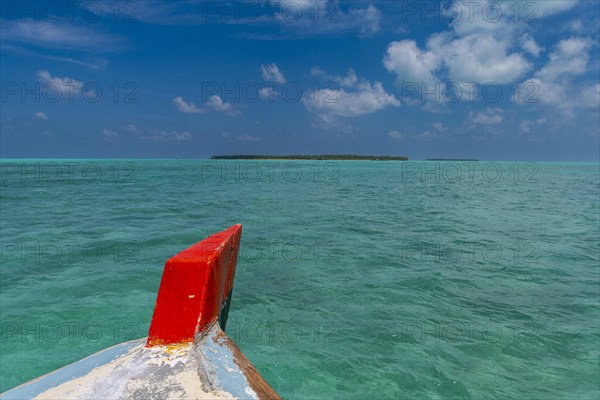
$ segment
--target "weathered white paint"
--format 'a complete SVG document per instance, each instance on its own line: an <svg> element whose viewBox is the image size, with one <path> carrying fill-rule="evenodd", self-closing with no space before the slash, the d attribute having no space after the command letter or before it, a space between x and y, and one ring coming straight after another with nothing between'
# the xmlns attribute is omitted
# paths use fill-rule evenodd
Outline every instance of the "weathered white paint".
<svg viewBox="0 0 600 400"><path fill-rule="evenodd" d="M233 350L227 345L226 341L220 334L220 329L216 323L203 337L199 338L196 348L196 357L200 363L201 369L208 384L213 388L218 388L231 394L237 398L258 400L259 396L251 387L246 377L240 368Z"/></svg>
<svg viewBox="0 0 600 400"><path fill-rule="evenodd" d="M144 347L146 339L141 339L114 346L22 385L0 395L1 400L18 399L205 399L258 399L258 395L250 386L236 359L235 354L223 339L224 334L216 324L194 343L169 346Z"/></svg>

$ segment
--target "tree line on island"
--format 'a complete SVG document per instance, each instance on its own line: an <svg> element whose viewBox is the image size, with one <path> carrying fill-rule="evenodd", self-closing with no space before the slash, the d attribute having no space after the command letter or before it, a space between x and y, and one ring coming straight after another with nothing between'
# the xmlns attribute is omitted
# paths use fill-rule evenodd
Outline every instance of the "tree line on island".
<svg viewBox="0 0 600 400"><path fill-rule="evenodd" d="M211 156L211 159L220 160L360 160L383 161L405 161L409 158L405 156L397 156L381 155L377 156L342 154L323 154L321 155L215 155Z"/></svg>

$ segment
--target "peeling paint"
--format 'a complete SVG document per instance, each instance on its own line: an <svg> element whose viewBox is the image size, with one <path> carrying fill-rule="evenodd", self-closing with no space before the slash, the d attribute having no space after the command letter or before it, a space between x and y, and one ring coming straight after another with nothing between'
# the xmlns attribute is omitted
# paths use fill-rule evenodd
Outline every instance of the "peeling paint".
<svg viewBox="0 0 600 400"><path fill-rule="evenodd" d="M233 352L224 343L218 335L220 331L219 327L215 323L199 341L196 347L196 355L200 363L199 363L212 388L223 390L238 398L245 398L258 399L258 395L252 389L243 373L235 362L235 358Z"/></svg>
<svg viewBox="0 0 600 400"><path fill-rule="evenodd" d="M118 345L88 357L86 363L77 362L44 376L45 385L26 384L3 394L0 398L5 399L87 399L93 398L118 399L232 399L236 397L223 391L217 391L203 385L198 375L199 365L195 355L193 344L170 346L144 347L145 339L132 342L127 346ZM111 353L110 361L99 365L94 360L106 361L106 352ZM71 375L69 380L54 379Z"/></svg>

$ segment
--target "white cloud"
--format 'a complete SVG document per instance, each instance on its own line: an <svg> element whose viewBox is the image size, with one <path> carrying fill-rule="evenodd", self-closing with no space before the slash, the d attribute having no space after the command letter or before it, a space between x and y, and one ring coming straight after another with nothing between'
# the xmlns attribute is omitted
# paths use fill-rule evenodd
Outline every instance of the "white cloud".
<svg viewBox="0 0 600 400"><path fill-rule="evenodd" d="M153 130L146 134L139 136L144 139L147 139L155 141L187 141L192 139L192 135L187 131L180 132L175 130L168 131L164 130Z"/></svg>
<svg viewBox="0 0 600 400"><path fill-rule="evenodd" d="M192 135L187 131L181 132L182 133L175 131L170 131L167 135L177 141L186 141L192 139Z"/></svg>
<svg viewBox="0 0 600 400"><path fill-rule="evenodd" d="M343 89L336 90L328 89L319 90L316 97L322 100L318 102L313 101L312 96L303 98L304 103L310 111L322 112L333 115L349 117L372 113L388 106L399 106L400 102L392 95L385 92L380 82L376 82L372 85L368 82L359 85L355 91L349 92Z"/></svg>
<svg viewBox="0 0 600 400"><path fill-rule="evenodd" d="M454 2L448 7L448 11L458 11L458 15L448 15L449 18L454 17L455 19L451 25L454 31L461 36L477 32L494 32L505 36L511 32L526 29L527 25L537 22L541 19L567 10L577 5L578 0L481 0L474 2L470 2L459 0Z"/></svg>
<svg viewBox="0 0 600 400"><path fill-rule="evenodd" d="M519 53L509 53L510 41L503 39L498 39L495 35L488 33L480 33L467 35L459 38L454 38L449 33L432 35L428 41L428 46L436 56L441 58L448 71L450 80L456 82L469 82L506 84L512 82L521 77L531 68L531 64Z"/></svg>
<svg viewBox="0 0 600 400"><path fill-rule="evenodd" d="M530 130L530 128L533 123L533 121L523 120L520 123L520 128L521 132L528 133Z"/></svg>
<svg viewBox="0 0 600 400"><path fill-rule="evenodd" d="M231 103L223 102L220 96L216 95L213 95L205 104L210 108L216 111L225 112L232 111L232 107Z"/></svg>
<svg viewBox="0 0 600 400"><path fill-rule="evenodd" d="M185 113L198 113L198 114L206 112L207 111L203 109L198 107L193 103L191 102L187 102L180 96L178 96L173 99L172 98L172 102L179 111Z"/></svg>
<svg viewBox="0 0 600 400"><path fill-rule="evenodd" d="M359 36L368 36L378 32L380 29L381 13L373 4L369 4L368 8L363 8L351 9L348 14L345 18L350 18L357 21L360 21Z"/></svg>
<svg viewBox="0 0 600 400"><path fill-rule="evenodd" d="M506 36L518 28L518 24L511 20L511 11L508 4L504 5L497 1L480 0L476 2L467 2L461 0L453 2L448 8L451 11L457 11L457 15L447 16L454 19L450 25L454 33L459 36L463 36L476 33L489 34L495 34L499 36ZM525 18L519 14L516 21L520 21ZM497 10L500 6L500 11Z"/></svg>
<svg viewBox="0 0 600 400"><path fill-rule="evenodd" d="M205 104L206 107L214 111L220 112L224 112L228 114L236 114L231 104L223 101L220 96L216 95L212 95ZM207 112L207 109L198 107L195 103L191 102L186 102L180 95L171 100L175 106L180 112L189 113L201 114Z"/></svg>
<svg viewBox="0 0 600 400"><path fill-rule="evenodd" d="M286 31L302 35L327 35L358 31L358 36L363 37L370 36L380 31L382 15L380 11L375 5L371 4L363 8L359 7L351 7L347 10L341 7L337 1L325 0L314 1L308 0L302 0L299 3L293 0L285 0L281 3L295 3L303 9L301 18L290 20L290 16L294 14L293 9L289 9L286 17L281 13L277 14L276 19ZM281 1L277 0L273 3L278 3Z"/></svg>
<svg viewBox="0 0 600 400"><path fill-rule="evenodd" d="M539 118L535 120L521 120L520 125L519 123L520 131L524 133L529 133L530 130L532 126L541 126L545 124L546 122L546 118Z"/></svg>
<svg viewBox="0 0 600 400"><path fill-rule="evenodd" d="M74 96L80 94L83 87L84 87L84 83L68 77L52 77L48 71L44 70L39 70L37 73L37 78L44 86L43 90L46 92L49 97L60 99L73 99Z"/></svg>
<svg viewBox="0 0 600 400"><path fill-rule="evenodd" d="M233 139L240 141L249 142L255 142L263 140L259 137L253 135L247 134L233 134L229 132L223 132L221 135L226 138Z"/></svg>
<svg viewBox="0 0 600 400"><path fill-rule="evenodd" d="M352 33L357 33L360 38L380 31L381 12L373 4L363 7L350 3L350 7L340 6L339 0L259 0L246 7L244 2L240 2L241 7L238 13L221 13L218 5L212 10L205 9L203 2L170 1L139 2L134 16L136 20L146 23L164 25L205 25L211 22L219 23L273 26L274 22L280 29L280 32L266 33L242 33L241 36L252 39L280 40L289 38L293 36L307 36ZM109 15L113 10L106 4L99 2L99 7L106 7L102 15Z"/></svg>
<svg viewBox="0 0 600 400"><path fill-rule="evenodd" d="M562 102L567 100L566 92L567 88L563 85L557 82L551 82L543 81L538 78L531 78L519 85L518 90L519 96L513 98L515 102L522 104L542 103L543 104L559 104Z"/></svg>
<svg viewBox="0 0 600 400"><path fill-rule="evenodd" d="M517 4L512 0L491 1L484 0L477 2L456 1L441 7L445 10L459 11L447 30L431 34L427 39L425 46L420 46L413 40L403 40L389 43L382 62L387 70L397 75L397 82L414 82L426 85L427 89L432 89L441 77L446 81L457 83L475 82L481 84L493 83L507 84L516 82L532 70L532 64L527 57L538 57L544 49L536 42L531 33L531 19L539 19L565 11L576 5L577 1L536 1L524 0Z"/></svg>
<svg viewBox="0 0 600 400"><path fill-rule="evenodd" d="M565 118L573 118L577 109L596 109L600 106L599 95L600 86L599 82L576 83L575 78L588 72L589 52L593 44L593 40L586 38L566 38L556 44L545 65L534 73L533 78L528 79L519 85L520 98L513 100L518 103L528 103L526 100L544 105L551 106Z"/></svg>
<svg viewBox="0 0 600 400"><path fill-rule="evenodd" d="M89 59L81 60L65 57L48 56L47 58L53 60L65 62L83 66L91 69L98 70L104 69L109 63L106 59L102 58L94 59Z"/></svg>
<svg viewBox="0 0 600 400"><path fill-rule="evenodd" d="M348 74L343 77L339 76L336 78L339 85L344 87L338 89L334 88L327 88L307 93L302 99L302 101L309 111L318 114L322 122L328 125L338 125L339 121L339 117L353 117L373 113L389 106L399 107L400 103L393 95L386 93L380 81L372 84L368 81L358 78L352 70L349 70Z"/></svg>
<svg viewBox="0 0 600 400"><path fill-rule="evenodd" d="M147 23L165 25L205 25L210 22L233 24L243 24L256 26L262 24L269 26L278 25L280 31L271 33L243 33L239 35L250 39L267 40L280 40L295 36L323 35L358 31L358 36L363 36L379 30L380 12L372 5L365 8L352 7L348 12L340 7L337 0L262 0L253 3L245 8L245 2L240 2L239 12L233 14L229 12L221 13L218 5L212 10L205 9L203 2L170 2L164 1L140 2L135 14L135 19ZM108 15L113 11L106 5L107 10L104 15Z"/></svg>
<svg viewBox="0 0 600 400"><path fill-rule="evenodd" d="M259 137L247 134L237 135L237 139L241 141L260 141L261 139Z"/></svg>
<svg viewBox="0 0 600 400"><path fill-rule="evenodd" d="M278 66L274 63L270 64L261 65L261 72L263 80L269 82L273 82L281 84L286 84L286 79L283 73L280 71Z"/></svg>
<svg viewBox="0 0 600 400"><path fill-rule="evenodd" d="M544 50L544 48L540 46L530 34L524 34L521 39L521 43L522 49L529 53L530 54L535 57L538 57L540 53Z"/></svg>
<svg viewBox="0 0 600 400"><path fill-rule="evenodd" d="M538 0L534 1L528 0L518 0L521 4L522 15L532 14L532 18L536 19L545 17L564 12L574 7L578 4L579 0ZM534 7L527 5L532 3ZM514 0L510 0L509 3L513 1Z"/></svg>
<svg viewBox="0 0 600 400"><path fill-rule="evenodd" d="M500 108L492 108L488 107L486 110L477 112L469 112L468 117L469 124L472 128L476 125L496 125L502 123L504 120L503 113L505 112Z"/></svg>
<svg viewBox="0 0 600 400"><path fill-rule="evenodd" d="M436 138L441 135L438 134L440 133L434 133L429 130L426 130L426 131L419 135L416 135L417 138L420 139L428 140Z"/></svg>
<svg viewBox="0 0 600 400"><path fill-rule="evenodd" d="M192 139L194 137L187 131L167 130L153 129L148 131L140 128L132 124L128 124L123 127L123 129L133 136L143 140L158 141L164 142L165 141L187 141ZM114 136L111 132L115 132L117 138L119 135L117 132L106 130L102 133L106 132L105 136Z"/></svg>
<svg viewBox="0 0 600 400"><path fill-rule="evenodd" d="M318 1L312 0L274 0L270 2L274 5L281 5L282 8L286 9L290 9L289 14L292 15L294 11L298 9L303 10L308 10L312 9ZM326 1L320 1L321 8Z"/></svg>
<svg viewBox="0 0 600 400"><path fill-rule="evenodd" d="M561 30L561 32L568 32L574 34L593 37L598 34L598 27L600 24L600 17L596 14L595 16L593 13L589 13L586 15L580 15L578 18L568 21Z"/></svg>
<svg viewBox="0 0 600 400"><path fill-rule="evenodd" d="M50 48L68 49L82 51L105 51L110 50L112 51L123 48L123 40L118 37L73 24L63 24L55 22L41 21L35 21L31 18L26 21L2 21L2 40L24 43Z"/></svg>
<svg viewBox="0 0 600 400"><path fill-rule="evenodd" d="M443 66L447 68L450 81L459 82L496 83L502 84L509 83L522 76L531 68L531 64L519 53L509 53L510 41L498 39L493 34L487 33L471 34L457 38L449 32L432 35L427 42L427 50L420 50L413 39L389 43L383 62L388 71L393 72L397 75L397 83L406 82L424 83L427 88L432 88L437 81L436 72Z"/></svg>
<svg viewBox="0 0 600 400"><path fill-rule="evenodd" d="M388 45L384 59L384 65L388 71L398 74L397 82L422 82L430 85L437 80L433 72L439 68L440 61L436 55L430 51L421 51L413 40L404 40L400 41L392 42Z"/></svg>
<svg viewBox="0 0 600 400"><path fill-rule="evenodd" d="M112 130L106 129L104 129L102 133L103 138L108 141L113 141L119 137L119 134L116 132Z"/></svg>
<svg viewBox="0 0 600 400"><path fill-rule="evenodd" d="M34 118L34 119L46 121L48 120L48 116L43 112L39 111L37 112L35 112L33 116Z"/></svg>
<svg viewBox="0 0 600 400"><path fill-rule="evenodd" d="M580 33L584 31L584 27L581 19L575 19L568 22L565 27L564 30L570 31L576 33Z"/></svg>
<svg viewBox="0 0 600 400"><path fill-rule="evenodd" d="M276 97L279 93L275 92L274 88L270 86L268 86L260 89L260 98L266 100L270 102L274 101Z"/></svg>
<svg viewBox="0 0 600 400"><path fill-rule="evenodd" d="M598 109L600 106L600 83L596 83L594 84L585 86L581 92L579 104L583 107L588 108L599 110Z"/></svg>
<svg viewBox="0 0 600 400"><path fill-rule="evenodd" d="M432 126L436 131L441 132L445 132L448 130L447 126L444 125L440 122L435 122L437 123L433 123Z"/></svg>
<svg viewBox="0 0 600 400"><path fill-rule="evenodd" d="M311 76L320 76L325 74L325 71L323 70L318 66L313 66L310 71Z"/></svg>
<svg viewBox="0 0 600 400"><path fill-rule="evenodd" d="M345 76L339 76L339 75L333 78L333 80L343 87L350 88L354 86L358 83L359 80L354 70L350 68Z"/></svg>
<svg viewBox="0 0 600 400"><path fill-rule="evenodd" d="M585 38L568 38L560 41L555 47L554 51L550 54L548 63L541 69L537 71L534 76L544 81L554 81L565 75L579 75L586 72L589 56L588 52L593 42L589 39Z"/></svg>
<svg viewBox="0 0 600 400"><path fill-rule="evenodd" d="M131 124L127 124L124 129L128 131L133 133L138 132L138 128L135 125Z"/></svg>
<svg viewBox="0 0 600 400"><path fill-rule="evenodd" d="M349 68L345 75L329 75L326 71L314 66L311 70L311 76L319 76L323 80L325 80L324 86L332 88L333 87L341 86L347 88L351 88L357 85L361 81L352 68Z"/></svg>
<svg viewBox="0 0 600 400"><path fill-rule="evenodd" d="M402 133L396 130L392 130L387 133L388 136L395 139L401 139L405 136Z"/></svg>

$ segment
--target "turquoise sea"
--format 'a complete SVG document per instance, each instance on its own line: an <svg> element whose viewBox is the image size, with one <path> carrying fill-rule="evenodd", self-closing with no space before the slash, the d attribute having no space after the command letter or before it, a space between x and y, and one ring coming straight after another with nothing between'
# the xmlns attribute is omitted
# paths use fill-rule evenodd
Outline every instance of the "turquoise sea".
<svg viewBox="0 0 600 400"><path fill-rule="evenodd" d="M600 167L597 163L300 161L118 160L5 160L1 163L0 392L111 345L147 335L164 262L169 257L210 234L237 223L243 223L242 243L227 331L272 386L288 399L498 399L596 399L600 397Z"/></svg>

